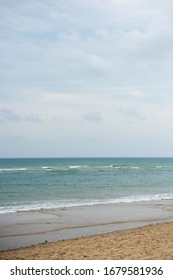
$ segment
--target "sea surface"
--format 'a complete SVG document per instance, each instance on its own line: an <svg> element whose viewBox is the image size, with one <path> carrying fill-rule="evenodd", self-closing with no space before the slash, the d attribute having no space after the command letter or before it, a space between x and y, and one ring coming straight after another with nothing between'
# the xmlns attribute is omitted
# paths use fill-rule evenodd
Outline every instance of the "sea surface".
<svg viewBox="0 0 173 280"><path fill-rule="evenodd" d="M173 199L173 158L43 158L41 159L0 159L0 213L7 213L21 211L26 211L39 209L60 208L75 206L131 202L169 199Z"/></svg>

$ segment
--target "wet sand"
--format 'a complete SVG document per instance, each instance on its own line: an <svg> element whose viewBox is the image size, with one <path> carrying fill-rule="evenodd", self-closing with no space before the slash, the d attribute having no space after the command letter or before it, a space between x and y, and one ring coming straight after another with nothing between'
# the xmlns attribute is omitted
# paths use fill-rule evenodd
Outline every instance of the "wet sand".
<svg viewBox="0 0 173 280"><path fill-rule="evenodd" d="M171 223L164 223L125 230L110 233L79 238L40 245L34 245L29 247L6 251L0 251L0 259L5 260L77 260L151 260L173 260L173 222Z"/></svg>
<svg viewBox="0 0 173 280"><path fill-rule="evenodd" d="M167 223L173 220L173 200L160 201L133 203L127 203L79 207L73 207L64 209L53 209L36 211L22 212L0 215L0 250L7 250L0 252L0 259L173 259L173 227L173 223ZM25 248L18 247L32 246ZM6 249L20 248L13 250Z"/></svg>

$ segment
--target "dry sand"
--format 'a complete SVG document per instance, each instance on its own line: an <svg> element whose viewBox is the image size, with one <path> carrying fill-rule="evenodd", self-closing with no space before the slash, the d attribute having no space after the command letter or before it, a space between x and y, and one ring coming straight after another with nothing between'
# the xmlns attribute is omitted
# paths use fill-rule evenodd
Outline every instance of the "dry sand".
<svg viewBox="0 0 173 280"><path fill-rule="evenodd" d="M31 246L29 247L5 251L0 251L0 259L5 260L15 259L24 260L90 260L110 260L114 259L121 260L141 260L139 259L148 260L173 260L173 222L167 222L153 225L149 225L141 227L108 233L73 239Z"/></svg>

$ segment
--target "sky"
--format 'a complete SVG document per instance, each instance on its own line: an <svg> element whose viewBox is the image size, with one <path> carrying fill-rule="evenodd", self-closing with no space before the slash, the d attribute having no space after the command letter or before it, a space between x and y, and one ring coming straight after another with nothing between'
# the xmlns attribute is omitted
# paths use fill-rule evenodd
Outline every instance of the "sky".
<svg viewBox="0 0 173 280"><path fill-rule="evenodd" d="M173 5L173 1L169 0L62 0L0 0L0 157L142 157L173 157Z"/></svg>

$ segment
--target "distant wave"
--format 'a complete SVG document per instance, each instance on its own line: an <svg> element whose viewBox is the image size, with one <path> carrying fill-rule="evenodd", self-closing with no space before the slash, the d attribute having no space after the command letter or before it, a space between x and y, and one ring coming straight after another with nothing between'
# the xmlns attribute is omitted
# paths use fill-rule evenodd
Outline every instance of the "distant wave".
<svg viewBox="0 0 173 280"><path fill-rule="evenodd" d="M42 169L46 171L50 171L54 170L54 168L47 166L42 166Z"/></svg>
<svg viewBox="0 0 173 280"><path fill-rule="evenodd" d="M55 172L59 173L57 172L63 172L68 171L68 168L66 167L56 167L46 166L42 166L42 171L46 171L47 173L47 171L52 172L50 171L57 173Z"/></svg>
<svg viewBox="0 0 173 280"><path fill-rule="evenodd" d="M14 172L19 171L25 171L29 169L26 168L0 168L0 172L13 172L16 171Z"/></svg>
<svg viewBox="0 0 173 280"><path fill-rule="evenodd" d="M173 170L173 166L152 165L148 166L142 165L117 165L111 164L109 165L77 165L57 166L40 166L34 167L36 166L22 167L0 168L0 172L13 172L34 171L41 172L45 171L54 172L66 172L70 171L71 172L79 170L84 171L90 172L95 171L116 171L114 172L123 171L130 171L134 172L139 170L148 171L152 170L165 171L171 171Z"/></svg>
<svg viewBox="0 0 173 280"><path fill-rule="evenodd" d="M43 169L53 169L51 167L47 166L42 166Z"/></svg>
<svg viewBox="0 0 173 280"><path fill-rule="evenodd" d="M68 169L78 169L82 167L83 166L78 165L80 166L76 165L72 165L68 167L70 168Z"/></svg>

